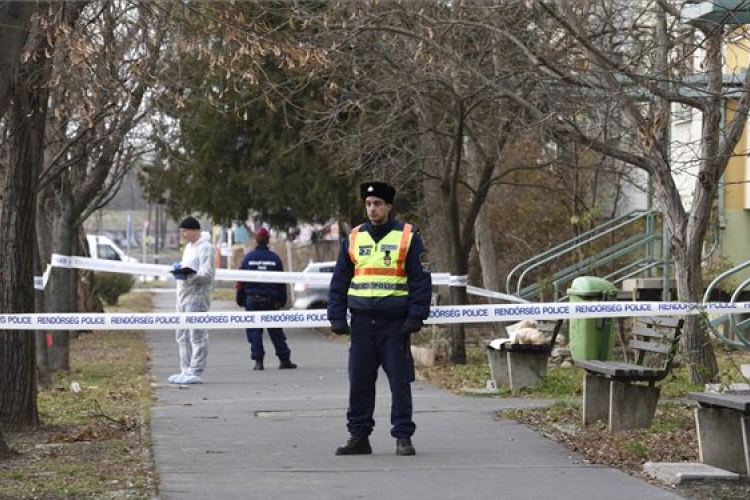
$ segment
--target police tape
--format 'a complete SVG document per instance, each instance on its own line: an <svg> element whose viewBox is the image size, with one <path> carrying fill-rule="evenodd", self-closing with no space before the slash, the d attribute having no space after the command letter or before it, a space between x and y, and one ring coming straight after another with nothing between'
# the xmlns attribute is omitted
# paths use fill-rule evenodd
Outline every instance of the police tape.
<svg viewBox="0 0 750 500"><path fill-rule="evenodd" d="M9 314L0 315L0 330L135 330L191 329L282 328L309 328L331 326L325 309L311 310L251 311L222 311L198 313L61 313ZM425 321L426 325L440 325L458 323L514 322L526 319L545 320L648 316L679 316L691 314L726 314L747 313L750 309L750 302L725 303L643 302L583 302L579 303L541 303L455 306L435 306L430 308L429 318Z"/></svg>
<svg viewBox="0 0 750 500"><path fill-rule="evenodd" d="M43 276L35 278L35 288L43 290L46 286L48 279L50 267L74 268L79 269L150 276L157 276L162 279L174 279L171 273L172 267L166 265L133 263L83 257L72 257L53 253L51 264ZM245 281L293 284L297 283L320 284L329 284L333 273L276 272L254 271L248 270L216 269L215 280L220 281ZM468 294L519 303L528 303L529 301L515 296L468 285L468 276L453 276L448 273L431 273L432 284L436 286L465 287Z"/></svg>
<svg viewBox="0 0 750 500"><path fill-rule="evenodd" d="M158 277L164 279L173 279L172 265L147 264L126 262L56 254L52 254L50 267L69 268ZM215 269L215 281L250 281L257 282L294 284L300 282L315 284L329 284L333 273L309 273L284 271L280 272L243 270L239 269ZM465 277L452 276L448 273L431 273L433 285L466 286ZM35 278L36 286L43 289L47 284L48 271L44 276Z"/></svg>

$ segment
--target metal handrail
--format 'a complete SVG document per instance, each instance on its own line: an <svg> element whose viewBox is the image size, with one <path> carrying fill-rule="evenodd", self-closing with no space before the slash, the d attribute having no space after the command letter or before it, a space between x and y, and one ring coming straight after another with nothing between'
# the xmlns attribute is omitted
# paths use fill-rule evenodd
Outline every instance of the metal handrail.
<svg viewBox="0 0 750 500"><path fill-rule="evenodd" d="M533 270L543 265L551 262L577 249L590 244L596 241L630 225L644 218L649 218L654 216L655 212L650 211L648 212L637 211L613 220L614 224L605 224L565 243L556 247L559 250L553 253L549 251L527 261L527 263L535 261L524 270L519 277L515 293L520 294L521 289L524 277ZM640 215L633 217L634 213L640 213ZM602 227L606 227L604 231L600 231ZM581 237L589 235L581 241Z"/></svg>
<svg viewBox="0 0 750 500"><path fill-rule="evenodd" d="M551 285L557 294L561 285L571 281L586 271L596 269L623 256L634 252L660 238L659 236L651 236L637 239L615 252L607 254L599 254L590 258L584 265L578 264L567 268L554 274L554 279ZM657 266L664 266L665 262L663 259L639 259L634 262L607 275L605 279L611 280L621 272L634 268L636 270L614 280L614 284L619 284L627 278L638 275ZM517 292L519 297L526 298L534 295L540 290L541 286L537 284L533 284ZM591 259L598 256L597 260Z"/></svg>
<svg viewBox="0 0 750 500"><path fill-rule="evenodd" d="M728 346L744 349L750 349L750 340L745 336L744 332L750 328L750 322L747 320L737 324L736 314L728 314L728 322L732 332L740 341L738 342L730 339L721 334L712 322L707 322L707 326L716 337ZM750 267L750 259L720 274L710 282L707 288L703 298L704 303L708 302L712 292L719 282L728 277ZM741 292L750 285L750 277L737 286L729 301L733 303L737 300Z"/></svg>
<svg viewBox="0 0 750 500"><path fill-rule="evenodd" d="M656 213L652 211L636 210L606 222L571 239L555 246L548 250L532 257L514 267L508 274L506 278L506 293L513 293L512 281L515 274L527 266L534 268L557 258L585 244L587 244L614 231L643 218L652 216ZM516 291L521 288L520 283L528 270L518 277L518 283L516 287Z"/></svg>
<svg viewBox="0 0 750 500"><path fill-rule="evenodd" d="M551 262L581 247L592 243L617 231L635 223L640 220L645 218L647 222L647 233L634 236L604 251L589 257L578 263L554 274L553 288L557 290L561 284L570 280L571 276L577 276L586 270L595 269L620 257L646 246L648 248L653 242L664 239L653 234L654 225L652 221L658 212L650 211L634 211L586 233L522 263L511 271L506 281L506 286L511 287L512 274L525 266L527 266L518 278L515 294L520 297L526 297L542 288L538 285L531 285L522 289L523 278L531 271L543 265ZM581 237L588 235L582 242ZM608 228L601 232L602 227Z"/></svg>
<svg viewBox="0 0 750 500"><path fill-rule="evenodd" d="M643 274L643 272L659 267L664 267L664 265L673 265L673 262L662 259L640 259L606 276L605 279L609 280L616 284L622 283L627 279ZM635 270L625 275L615 278L617 274L632 268Z"/></svg>

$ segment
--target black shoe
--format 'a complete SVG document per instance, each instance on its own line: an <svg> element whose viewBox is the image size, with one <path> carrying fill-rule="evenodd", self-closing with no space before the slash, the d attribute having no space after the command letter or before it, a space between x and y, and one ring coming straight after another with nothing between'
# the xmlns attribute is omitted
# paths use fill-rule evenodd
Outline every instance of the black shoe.
<svg viewBox="0 0 750 500"><path fill-rule="evenodd" d="M345 445L337 448L335 454L338 455L362 455L371 454L372 452L368 436L352 436Z"/></svg>
<svg viewBox="0 0 750 500"><path fill-rule="evenodd" d="M253 370L260 371L264 370L263 360L256 360Z"/></svg>
<svg viewBox="0 0 750 500"><path fill-rule="evenodd" d="M279 369L296 369L298 364L292 363L290 360L280 361Z"/></svg>
<svg viewBox="0 0 750 500"><path fill-rule="evenodd" d="M397 455L404 456L412 456L416 454L416 452L410 438L397 438L397 447L396 451Z"/></svg>

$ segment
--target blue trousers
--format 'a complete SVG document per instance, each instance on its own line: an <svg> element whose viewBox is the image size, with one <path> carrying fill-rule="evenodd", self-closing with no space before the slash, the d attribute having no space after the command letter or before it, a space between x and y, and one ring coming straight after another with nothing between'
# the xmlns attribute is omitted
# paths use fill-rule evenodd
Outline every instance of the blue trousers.
<svg viewBox="0 0 750 500"><path fill-rule="evenodd" d="M286 341L286 337L282 328L268 328L268 332L275 349L275 353L281 362L290 360L291 355L291 351ZM247 328L246 333L247 339L251 347L251 360L263 360L265 355L263 343L263 329L259 328Z"/></svg>
<svg viewBox="0 0 750 500"><path fill-rule="evenodd" d="M286 337L282 328L267 328L268 332L275 349L275 353L280 361L289 361L291 356L291 351L286 341ZM263 343L263 328L246 328L246 336L251 348L251 359L263 361L265 354ZM258 311L259 310L277 310L277 308L269 306L266 302L254 302L252 298L248 298L246 304L246 310Z"/></svg>
<svg viewBox="0 0 750 500"><path fill-rule="evenodd" d="M395 319L382 319L378 317L353 313L351 323L351 343L349 353L348 368L350 387L347 417L347 427L351 436L370 436L375 425L373 417L376 398L376 384L379 367L383 367L389 382L391 394L391 435L396 438L411 437L417 428L412 419L412 401L411 384L414 380L414 364L410 349L410 336L401 333L401 328L405 318Z"/></svg>

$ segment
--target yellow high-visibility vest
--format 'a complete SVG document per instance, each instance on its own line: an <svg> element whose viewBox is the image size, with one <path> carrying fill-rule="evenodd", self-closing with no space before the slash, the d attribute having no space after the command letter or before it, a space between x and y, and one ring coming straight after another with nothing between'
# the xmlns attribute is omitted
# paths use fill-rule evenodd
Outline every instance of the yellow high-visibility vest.
<svg viewBox="0 0 750 500"><path fill-rule="evenodd" d="M412 238L412 225L404 224L403 230L393 229L381 240L376 243L368 232L360 232L360 226L353 229L349 237L349 256L354 265L354 274L350 283L348 293L349 297L366 298L377 298L399 296L406 296L408 292L405 264L407 254Z"/></svg>

